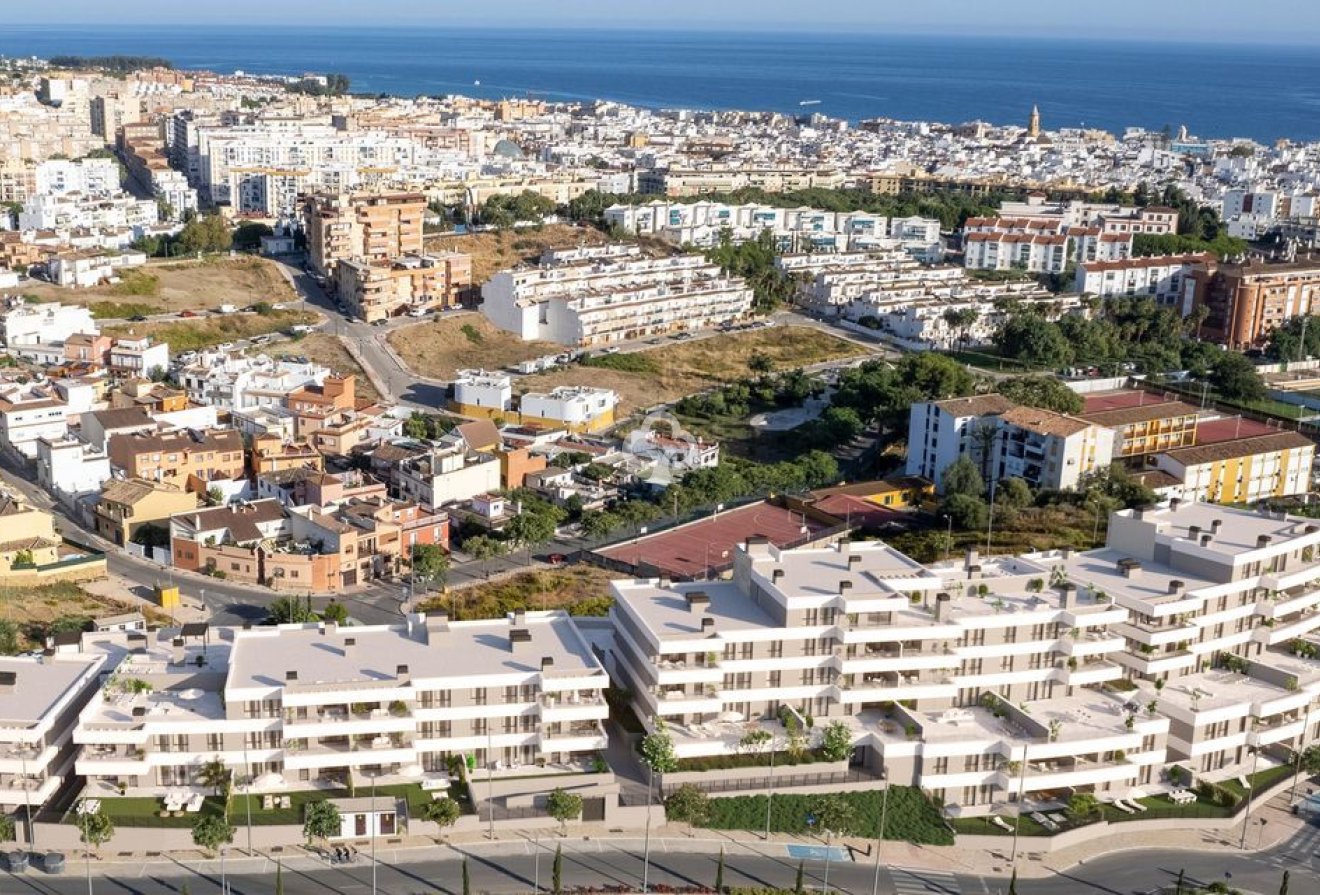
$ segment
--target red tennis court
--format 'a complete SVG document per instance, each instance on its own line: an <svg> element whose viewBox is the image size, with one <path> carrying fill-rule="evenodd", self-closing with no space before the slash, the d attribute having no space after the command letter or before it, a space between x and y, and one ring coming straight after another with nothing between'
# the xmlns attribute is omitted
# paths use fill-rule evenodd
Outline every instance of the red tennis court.
<svg viewBox="0 0 1320 895"><path fill-rule="evenodd" d="M760 536L779 546L807 540L833 526L795 510L790 510L762 502L731 510L653 535L644 535L638 539L598 551L600 555L625 564L642 567L641 573L650 575L654 569L663 575L679 578L698 578L732 564L733 550L749 538Z"/></svg>

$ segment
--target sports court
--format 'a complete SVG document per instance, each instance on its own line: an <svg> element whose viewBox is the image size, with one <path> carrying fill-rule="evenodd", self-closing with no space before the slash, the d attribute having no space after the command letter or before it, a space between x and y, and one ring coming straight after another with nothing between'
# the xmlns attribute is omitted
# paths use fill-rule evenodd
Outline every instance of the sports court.
<svg viewBox="0 0 1320 895"><path fill-rule="evenodd" d="M762 502L726 511L662 532L598 551L600 555L621 563L641 568L639 574L658 574L679 579L700 578L731 565L734 547L753 537L764 537L779 547L809 540L838 526L837 522Z"/></svg>

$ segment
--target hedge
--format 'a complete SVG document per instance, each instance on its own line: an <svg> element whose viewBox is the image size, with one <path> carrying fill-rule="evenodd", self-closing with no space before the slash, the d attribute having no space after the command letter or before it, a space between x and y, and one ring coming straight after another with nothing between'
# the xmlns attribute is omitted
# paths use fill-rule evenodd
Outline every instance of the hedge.
<svg viewBox="0 0 1320 895"><path fill-rule="evenodd" d="M888 799L885 838L925 845L951 845L954 841L953 833L946 825L939 811L917 788L893 786ZM704 826L712 829L757 831L766 828L766 795L711 798L709 818ZM770 823L771 832L802 834L811 832L806 820L817 795L775 794L772 801ZM878 790L841 793L836 795L852 804L855 820L853 829L841 831L847 835L874 838L878 836L884 791Z"/></svg>

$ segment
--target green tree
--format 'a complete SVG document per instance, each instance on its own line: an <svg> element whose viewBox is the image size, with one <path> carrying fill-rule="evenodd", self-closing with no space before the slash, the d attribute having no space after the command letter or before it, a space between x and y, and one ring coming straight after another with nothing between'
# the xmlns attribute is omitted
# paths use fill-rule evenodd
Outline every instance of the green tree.
<svg viewBox="0 0 1320 895"><path fill-rule="evenodd" d="M112 819L106 814L97 811L80 813L76 815L76 824L80 833L80 841L86 844L94 851L107 842L113 837L115 830Z"/></svg>
<svg viewBox="0 0 1320 895"><path fill-rule="evenodd" d="M820 749L826 759L836 762L846 760L851 756L853 747L851 729L841 721L832 721L823 731Z"/></svg>
<svg viewBox="0 0 1320 895"><path fill-rule="evenodd" d="M185 254L226 252L232 247L232 235L223 218L218 214L208 214L196 217L187 223L179 234L177 240L180 252Z"/></svg>
<svg viewBox="0 0 1320 895"><path fill-rule="evenodd" d="M1248 358L1238 352L1224 352L1212 367L1210 380L1213 386L1220 395L1231 400L1257 400L1265 397L1266 391L1264 383L1255 367Z"/></svg>
<svg viewBox="0 0 1320 895"><path fill-rule="evenodd" d="M333 622L342 626L348 624L350 620L347 608L341 603L332 599L320 613L320 618L325 621Z"/></svg>
<svg viewBox="0 0 1320 895"><path fill-rule="evenodd" d="M16 825L14 819L8 815L0 815L0 842L14 841L16 838Z"/></svg>
<svg viewBox="0 0 1320 895"><path fill-rule="evenodd" d="M241 251L255 251L260 248L262 237L274 235L274 231L270 226L257 222L245 222L238 225L232 235L232 247Z"/></svg>
<svg viewBox="0 0 1320 895"><path fill-rule="evenodd" d="M202 765L198 772L198 781L205 787L211 789L215 795L220 795L228 786L232 779L232 772L218 756Z"/></svg>
<svg viewBox="0 0 1320 895"><path fill-rule="evenodd" d="M725 853L723 847L721 847L719 855L715 877L714 892L718 895L725 893L724 879L725 863Z"/></svg>
<svg viewBox="0 0 1320 895"><path fill-rule="evenodd" d="M804 895L805 891L805 883L804 879L805 873L805 862L800 860L797 868L794 887L793 891L795 895Z"/></svg>
<svg viewBox="0 0 1320 895"><path fill-rule="evenodd" d="M507 545L502 541L487 535L477 535L466 540L463 546L465 551L480 563L485 577L489 578L488 562L492 559L504 555L507 551Z"/></svg>
<svg viewBox="0 0 1320 895"><path fill-rule="evenodd" d="M318 621L318 617L311 608L308 602L296 597L277 597L268 606L268 615L266 623L271 625L308 623Z"/></svg>
<svg viewBox="0 0 1320 895"><path fill-rule="evenodd" d="M955 527L961 530L970 531L984 529L988 523L989 506L983 499L960 493L948 497L941 503L941 513L951 519Z"/></svg>
<svg viewBox="0 0 1320 895"><path fill-rule="evenodd" d="M1320 744L1310 746L1304 750L1301 756L1300 765L1303 770L1309 775L1313 775L1320 774Z"/></svg>
<svg viewBox="0 0 1320 895"><path fill-rule="evenodd" d="M1093 793L1078 792L1069 797L1068 804L1068 811L1080 821L1086 821L1100 814L1102 809L1099 801Z"/></svg>
<svg viewBox="0 0 1320 895"><path fill-rule="evenodd" d="M555 854L552 865L552 891L553 895L562 895L562 846L557 844Z"/></svg>
<svg viewBox="0 0 1320 895"><path fill-rule="evenodd" d="M748 361L748 367L752 372L761 373L768 373L773 369L774 365L773 359L766 353L758 350L752 353Z"/></svg>
<svg viewBox="0 0 1320 895"><path fill-rule="evenodd" d="M995 336L994 343L1002 355L1030 366L1049 368L1058 368L1068 365L1074 357L1072 347L1058 325L1033 310L1010 314Z"/></svg>
<svg viewBox="0 0 1320 895"><path fill-rule="evenodd" d="M446 827L454 825L461 816L461 808L453 798L441 798L433 800L425 805L422 812L422 819L437 824L442 830Z"/></svg>
<svg viewBox="0 0 1320 895"><path fill-rule="evenodd" d="M529 512L525 510L509 522L506 531L512 542L524 547L526 551L526 562L530 567L532 550L536 547L547 543L553 539L556 531L557 520L553 514L544 512Z"/></svg>
<svg viewBox="0 0 1320 895"><path fill-rule="evenodd" d="M19 653L19 630L17 625L9 620L0 620L0 655L10 656Z"/></svg>
<svg viewBox="0 0 1320 895"><path fill-rule="evenodd" d="M826 793L811 799L809 811L814 818L814 828L828 834L840 835L852 832L856 822L856 813L852 803L837 793Z"/></svg>
<svg viewBox="0 0 1320 895"><path fill-rule="evenodd" d="M193 824L192 833L193 841L198 847L211 852L217 851L221 846L232 843L236 830L235 826L231 825L223 814L210 813L200 815Z"/></svg>
<svg viewBox="0 0 1320 895"><path fill-rule="evenodd" d="M703 826L709 818L710 807L708 795L699 787L694 784L682 784L664 800L666 818L673 822L686 823L694 827Z"/></svg>
<svg viewBox="0 0 1320 895"><path fill-rule="evenodd" d="M325 840L329 838L340 834L342 827L342 819L338 808L330 802L325 800L319 800L308 803L305 808L303 834L309 843L315 839Z"/></svg>
<svg viewBox="0 0 1320 895"><path fill-rule="evenodd" d="M415 544L412 549L411 560L412 580L421 584L424 590L433 587L444 587L450 566L448 554L442 546L434 544Z"/></svg>
<svg viewBox="0 0 1320 895"><path fill-rule="evenodd" d="M205 497L207 504L213 507L219 506L225 501L224 493L219 487L213 486L207 489Z"/></svg>
<svg viewBox="0 0 1320 895"><path fill-rule="evenodd" d="M622 521L616 514L604 511L592 510L584 510L579 523L585 536L592 539L602 539L622 526Z"/></svg>
<svg viewBox="0 0 1320 895"><path fill-rule="evenodd" d="M582 814L583 800L580 795L567 792L560 788L556 788L547 796L546 805L548 814L561 823L561 833L566 835L567 822L577 818Z"/></svg>
<svg viewBox="0 0 1320 895"><path fill-rule="evenodd" d="M461 878L462 895L471 895L470 875L468 859L465 855L462 862Z"/></svg>
<svg viewBox="0 0 1320 895"><path fill-rule="evenodd" d="M664 721L657 717L654 722L655 730L644 738L641 745L641 754L643 763L654 772L661 774L674 771L677 767L677 759L672 739L665 730Z"/></svg>
<svg viewBox="0 0 1320 895"><path fill-rule="evenodd" d="M427 417L419 412L414 411L408 419L404 421L403 428L403 433L409 438L417 440L426 440L429 436L429 426Z"/></svg>
<svg viewBox="0 0 1320 895"><path fill-rule="evenodd" d="M1085 405L1082 397L1060 380L1051 376L1033 375L1008 378L1000 381L997 386L998 393L1019 404L1064 413L1073 414L1080 413Z"/></svg>
<svg viewBox="0 0 1320 895"><path fill-rule="evenodd" d="M975 462L969 456L963 455L946 467L943 473L943 486L946 497L961 495L980 499L985 493L985 483Z"/></svg>
<svg viewBox="0 0 1320 895"><path fill-rule="evenodd" d="M1011 477L998 483L995 496L996 504L1006 506L1012 509L1022 509L1031 505L1034 499L1030 486L1022 479L1018 477Z"/></svg>

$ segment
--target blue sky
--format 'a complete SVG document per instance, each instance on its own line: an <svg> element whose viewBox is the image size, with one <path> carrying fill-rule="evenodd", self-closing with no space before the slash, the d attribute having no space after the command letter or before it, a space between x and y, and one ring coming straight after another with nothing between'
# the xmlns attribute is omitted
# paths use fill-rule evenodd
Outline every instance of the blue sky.
<svg viewBox="0 0 1320 895"><path fill-rule="evenodd" d="M915 3L908 0L653 0L490 0L478 4L465 0L226 0L214 3L189 3L176 0L44 0L24 9L24 20L36 24L182 24L315 23L321 25L417 26L630 27L658 26L674 29L754 27L759 30L856 30L1073 36L1078 37L1139 37L1154 40L1190 39L1320 41L1320 4L1314 0L1111 0L1088 4L1059 0L929 0ZM20 0L0 0L1 8Z"/></svg>

